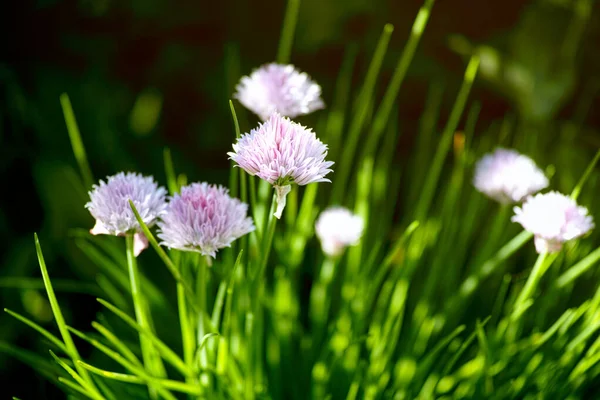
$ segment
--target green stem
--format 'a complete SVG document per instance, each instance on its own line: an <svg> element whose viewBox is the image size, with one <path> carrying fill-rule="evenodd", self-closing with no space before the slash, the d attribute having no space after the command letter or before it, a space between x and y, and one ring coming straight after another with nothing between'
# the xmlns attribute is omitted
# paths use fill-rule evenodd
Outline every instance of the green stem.
<svg viewBox="0 0 600 400"><path fill-rule="evenodd" d="M428 21L435 0L426 0L425 4L421 7L413 24L410 36L399 60L391 80L373 120L366 144L363 150L363 158L372 154L375 150L380 137L383 132L388 121L395 101L407 71Z"/></svg>
<svg viewBox="0 0 600 400"><path fill-rule="evenodd" d="M528 300L531 296L533 292L537 287L545 271L543 267L547 256L546 252L539 254L531 273L528 278L525 285L516 300L514 305L513 318L518 319L522 315L526 308L526 304Z"/></svg>
<svg viewBox="0 0 600 400"><path fill-rule="evenodd" d="M76 120L69 97L67 93L60 94L60 101L63 111L65 121L74 154L80 170L84 185L88 190L93 185L94 179L89 164Z"/></svg>
<svg viewBox="0 0 600 400"><path fill-rule="evenodd" d="M284 19L279 45L277 57L277 62L281 64L286 64L290 62L291 51L293 43L297 21L300 2L300 0L288 0L286 12Z"/></svg>
<svg viewBox="0 0 600 400"><path fill-rule="evenodd" d="M195 344L193 328L189 316L185 291L182 285L178 283L177 286L177 295L182 341L184 357L184 362L189 368L193 369L194 356L195 350ZM186 382L191 383L191 379L186 377Z"/></svg>
<svg viewBox="0 0 600 400"><path fill-rule="evenodd" d="M197 264L197 279L196 286L197 290L198 302L200 309L200 314L198 320L198 326L197 345L200 346L205 336L208 332L205 322L205 318L207 318L208 312L206 303L208 282L207 281L207 263L204 256L199 256ZM198 349L199 353L199 363L201 370L205 370L209 368L207 347L206 345ZM211 391L211 381L209 373L202 373L200 377L200 383L208 391L207 394L210 395Z"/></svg>
<svg viewBox="0 0 600 400"><path fill-rule="evenodd" d="M453 136L457 128L464 109L479 66L479 58L473 55L465 71L463 83L461 87L447 124L441 138L426 180L416 212L416 220L420 221L424 220L429 211L438 183L439 178L443 169L444 162L451 145Z"/></svg>
<svg viewBox="0 0 600 400"><path fill-rule="evenodd" d="M347 185L347 181L350 176L352 166L355 165L354 160L356 151L359 141L361 132L367 119L368 113L373 100L373 95L375 86L384 57L387 51L388 44L394 28L392 24L386 24L381 35L374 54L368 69L364 84L361 90L356 107L353 118L349 126L349 132L345 139L341 156L340 167L336 171L337 175L333 185L332 199L332 203L341 203L342 198Z"/></svg>
<svg viewBox="0 0 600 400"><path fill-rule="evenodd" d="M140 279L139 272L134 252L134 240L133 235L130 234L126 236L126 253L131 289L131 291L135 314L137 322L141 327L150 331L151 331L145 311L145 307L143 294L140 287ZM153 374L155 369L153 366L153 352L151 344L145 336L140 333L139 338L145 367ZM157 395L153 387L148 387L152 398L157 398Z"/></svg>
<svg viewBox="0 0 600 400"><path fill-rule="evenodd" d="M262 278L267 265L274 236L276 226L277 222L277 218L273 214L276 207L276 196L274 195L269 213L267 227L261 248L262 257L258 268L254 276L255 284L260 281Z"/></svg>

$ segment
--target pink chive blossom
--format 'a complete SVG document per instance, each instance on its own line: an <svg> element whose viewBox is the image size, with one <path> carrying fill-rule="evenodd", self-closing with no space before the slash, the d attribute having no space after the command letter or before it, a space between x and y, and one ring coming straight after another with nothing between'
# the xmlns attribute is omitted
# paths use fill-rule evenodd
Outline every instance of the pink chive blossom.
<svg viewBox="0 0 600 400"><path fill-rule="evenodd" d="M499 202L505 204L519 202L529 195L531 195L545 188L549 185L548 179L530 158L515 151L508 149L499 148L492 153L485 155L477 164L475 168L474 185L478 191Z"/></svg>
<svg viewBox="0 0 600 400"><path fill-rule="evenodd" d="M588 210L584 207L578 206L575 200L557 192L551 192L544 194L540 194L528 198L521 207L514 207L515 214L511 221L520 223L525 230L534 234L535 246L538 253L550 253L560 251L564 242L578 238L584 235L594 228L593 218L588 215Z"/></svg>
<svg viewBox="0 0 600 400"><path fill-rule="evenodd" d="M316 234L320 241L324 253L329 256L337 256L341 254L346 247L356 245L359 241L363 233L364 225L363 219L359 216L355 215L347 209L342 207L337 206L328 208L322 212L316 222L315 227Z"/></svg>
<svg viewBox="0 0 600 400"><path fill-rule="evenodd" d="M250 175L255 175L275 186L277 198L277 209L274 215L279 219L285 204L285 199L291 188L290 184L306 185L315 182L331 182L324 177L331 171L330 167L335 163L325 160L327 153L327 146L318 139L313 131L278 114L273 114L268 120L249 133L242 135L233 146L234 151L228 153L229 157Z"/></svg>
<svg viewBox="0 0 600 400"><path fill-rule="evenodd" d="M122 172L107 178L106 182L101 180L98 185L94 185L89 194L90 200L85 206L96 220L95 226L89 232L95 235L102 234L121 236L134 234L134 252L136 256L143 250L148 247L148 242L140 227L130 206L129 201L131 199L146 225L152 226L160 216L165 212L166 206L165 198L166 190L158 185L151 176L143 176L137 173L126 173Z"/></svg>
<svg viewBox="0 0 600 400"><path fill-rule="evenodd" d="M247 108L256 114L265 122L274 112L292 118L310 113L316 110L324 108L324 104L321 98L321 87L310 79L308 75L295 69L293 65L284 65L273 63L262 66L255 70L248 76L243 77L236 88L235 98Z"/></svg>
<svg viewBox="0 0 600 400"><path fill-rule="evenodd" d="M206 183L194 183L181 188L181 194L175 194L171 199L166 213L158 223L159 229L158 236L167 247L186 251L194 251L206 256L215 257L218 250L230 246L233 241L255 229L251 218L247 217L248 206L237 199L230 197L226 188Z"/></svg>

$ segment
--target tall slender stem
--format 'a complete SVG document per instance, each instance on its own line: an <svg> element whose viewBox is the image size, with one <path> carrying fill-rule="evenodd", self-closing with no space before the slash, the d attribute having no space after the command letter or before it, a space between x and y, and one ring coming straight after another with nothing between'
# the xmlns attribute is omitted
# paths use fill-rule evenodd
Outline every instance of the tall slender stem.
<svg viewBox="0 0 600 400"><path fill-rule="evenodd" d="M129 275L132 297L136 319L139 325L143 328L151 331L148 319L145 312L145 305L142 291L140 285L140 277L136 259L134 253L134 240L132 234L126 236L126 253ZM149 370L152 374L154 373L153 362L152 345L144 335L140 333L140 344L145 368ZM152 398L158 397L155 389L149 386L149 391Z"/></svg>
<svg viewBox="0 0 600 400"><path fill-rule="evenodd" d="M528 278L525 285L519 295L514 305L513 318L519 318L525 310L527 301L537 286L543 275L544 271L543 266L547 256L546 252L539 255L533 268L531 273Z"/></svg>
<svg viewBox="0 0 600 400"><path fill-rule="evenodd" d="M204 256L199 256L197 264L196 293L198 297L198 302L200 309L200 313L198 319L198 330L197 343L199 347L202 343L204 337L208 332L205 322L208 314L206 303L207 295L207 286L208 286L206 270L207 264L206 260ZM199 357L200 367L203 371L208 368L208 355L207 346L205 345L201 348L199 348ZM205 387L210 395L211 380L209 374L205 372L203 372L200 377L201 385Z"/></svg>
<svg viewBox="0 0 600 400"><path fill-rule="evenodd" d="M289 63L291 55L291 51L293 43L298 15L300 0L288 0L288 2L281 33L277 57L277 62L283 64Z"/></svg>

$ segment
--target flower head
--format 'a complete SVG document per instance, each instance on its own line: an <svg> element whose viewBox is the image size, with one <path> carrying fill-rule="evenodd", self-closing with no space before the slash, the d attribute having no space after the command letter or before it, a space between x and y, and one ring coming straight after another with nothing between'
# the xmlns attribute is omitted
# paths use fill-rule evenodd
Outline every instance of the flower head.
<svg viewBox="0 0 600 400"><path fill-rule="evenodd" d="M256 114L264 121L268 119L275 112L291 118L310 113L318 109L324 108L324 104L321 98L321 87L310 79L308 75L295 69L293 65L284 65L272 63L263 66L252 72L250 76L243 77L238 85L234 96L247 108Z"/></svg>
<svg viewBox="0 0 600 400"><path fill-rule="evenodd" d="M356 245L361 237L363 232L364 224L362 218L354 214L347 209L342 207L330 207L321 213L315 224L316 235L320 240L323 252L329 256L338 256L348 246Z"/></svg>
<svg viewBox="0 0 600 400"><path fill-rule="evenodd" d="M534 234L536 249L538 253L549 252L556 252L560 250L564 242L581 237L594 228L593 220L585 207L578 206L575 200L557 192L551 192L544 194L540 194L528 198L522 206L513 208L515 213L511 221L520 223L524 229Z"/></svg>
<svg viewBox="0 0 600 400"><path fill-rule="evenodd" d="M166 213L158 223L159 227L158 236L167 247L187 251L195 251L207 256L215 257L217 250L230 246L233 241L255 229L251 218L247 217L247 205L228 195L228 190L223 187L204 183L194 183L181 188L181 194L175 194L171 199Z"/></svg>
<svg viewBox="0 0 600 400"><path fill-rule="evenodd" d="M166 208L165 196L166 190L158 186L152 177L130 172L126 173L122 172L107 178L106 182L101 180L98 185L94 185L89 194L91 199L85 206L96 220L96 224L90 232L94 234L105 234L119 236L127 234L134 234L136 256L147 246L147 238L140 232L141 228L129 204L129 200L132 201L142 218L145 224L151 227Z"/></svg>
<svg viewBox="0 0 600 400"><path fill-rule="evenodd" d="M549 183L545 175L530 158L513 150L499 148L494 153L485 155L477 164L475 169L474 186L481 192L501 203L507 204L521 201L527 196L535 193L547 187Z"/></svg>
<svg viewBox="0 0 600 400"><path fill-rule="evenodd" d="M285 202L285 196L289 191L289 185L293 183L304 185L315 182L331 182L325 178L334 162L324 161L327 154L327 146L317 139L313 131L278 114L273 114L268 120L249 133L241 136L233 146L234 151L228 153L229 157L249 174L258 176L276 187L278 196L278 210L279 216Z"/></svg>

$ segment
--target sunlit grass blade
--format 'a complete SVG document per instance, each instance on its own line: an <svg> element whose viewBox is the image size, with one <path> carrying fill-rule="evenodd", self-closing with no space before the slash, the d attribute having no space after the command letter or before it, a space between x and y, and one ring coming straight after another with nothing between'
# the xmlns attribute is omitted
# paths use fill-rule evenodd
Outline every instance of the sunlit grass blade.
<svg viewBox="0 0 600 400"><path fill-rule="evenodd" d="M281 64L286 64L290 62L291 53L294 37L298 15L298 12L300 4L300 0L288 0L285 16L283 22L277 55L277 62Z"/></svg>
<svg viewBox="0 0 600 400"><path fill-rule="evenodd" d="M375 86L383 60L387 51L387 47L392 33L394 29L392 24L386 24L381 35L372 59L362 88L359 97L354 116L349 126L349 131L345 139L340 161L336 170L337 175L333 184L332 203L340 204L342 199L343 193L346 188L347 181L350 176L353 163L352 160L355 156L355 152L359 142L360 136L367 118L368 113L372 100Z"/></svg>
<svg viewBox="0 0 600 400"><path fill-rule="evenodd" d="M183 360L178 356L152 332L138 323L132 318L111 304L102 299L97 299L97 301L116 315L123 320L123 321L148 339L163 358L173 366L185 376L194 376L194 371L189 368Z"/></svg>
<svg viewBox="0 0 600 400"><path fill-rule="evenodd" d="M565 287L571 283L580 276L586 272L594 265L600 260L600 248L598 248L590 253L583 259L563 273L560 277L556 280L555 285L559 288Z"/></svg>
<svg viewBox="0 0 600 400"><path fill-rule="evenodd" d="M122 382L137 384L145 384L146 381L138 376L103 370L81 361L79 363L86 369L97 375L105 378ZM198 386L194 386L181 382L165 379L155 379L159 384L166 389L172 390L196 396L201 395L202 392Z"/></svg>
<svg viewBox="0 0 600 400"><path fill-rule="evenodd" d="M375 150L380 137L384 131L389 119L392 108L397 97L401 86L420 40L423 34L433 7L435 0L426 0L424 5L420 9L414 21L409 38L406 44L387 89L374 117L372 125L368 135L366 144L363 150L361 159L371 155Z"/></svg>
<svg viewBox="0 0 600 400"><path fill-rule="evenodd" d="M135 316L138 325L145 331L152 332L150 315L147 311L145 298L141 289L140 275L134 250L134 243L133 235L126 235L126 250L130 284ZM139 337L144 364L151 372L155 377L165 377L166 373L161 361L156 354L156 350L153 345L145 335L140 333ZM152 392L151 390L151 397L155 397Z"/></svg>
<svg viewBox="0 0 600 400"><path fill-rule="evenodd" d="M58 380L59 382L75 392L80 394L88 398L95 400L86 390L76 383L72 381L62 377L59 377Z"/></svg>
<svg viewBox="0 0 600 400"><path fill-rule="evenodd" d="M37 331L41 334L66 354L68 354L68 351L64 343L51 333L36 323L25 317L15 312L5 308L4 311L13 317L27 325Z"/></svg>
<svg viewBox="0 0 600 400"><path fill-rule="evenodd" d="M447 154L450 149L453 136L457 128L464 109L479 66L479 57L473 56L469 62L465 71L463 82L453 107L448 121L440 139L439 143L427 176L415 213L415 220L424 220L428 213L434 196Z"/></svg>
<svg viewBox="0 0 600 400"><path fill-rule="evenodd" d="M88 383L81 378L77 372L58 357L50 350L50 353L55 362L63 368L82 388L86 393L87 396L96 400L105 399L91 387L90 387Z"/></svg>
<svg viewBox="0 0 600 400"><path fill-rule="evenodd" d="M80 358L79 354L68 330L61 310L56 298L52 284L50 280L37 234L34 234L34 238L37 256L44 283L53 314L57 324L67 351L67 353L72 359L74 363ZM87 371L78 369L78 372L81 376L92 388L96 389Z"/></svg>
<svg viewBox="0 0 600 400"><path fill-rule="evenodd" d="M79 167L83 182L86 189L90 189L94 183L94 179L87 158L84 146L68 94L64 93L60 95L60 101L62 108L66 125L74 154Z"/></svg>
<svg viewBox="0 0 600 400"><path fill-rule="evenodd" d="M571 193L570 197L576 200L581 192L582 189L586 182L589 178L596 165L600 159L600 150L598 150L595 155L593 159L587 167L582 176Z"/></svg>
<svg viewBox="0 0 600 400"><path fill-rule="evenodd" d="M179 189L173 163L170 149L165 147L163 151L164 165L167 182L167 186L171 195L178 193Z"/></svg>
<svg viewBox="0 0 600 400"><path fill-rule="evenodd" d="M157 379L148 375L145 370L137 366L126 360L123 356L97 340L92 338L86 334L74 328L69 326L69 331L83 340L89 343L97 349L115 361L134 374L145 380L149 386L156 387L156 391L164 398L170 400L176 400L176 398L166 390L160 386ZM80 362L76 363L77 369L83 369L87 372Z"/></svg>

